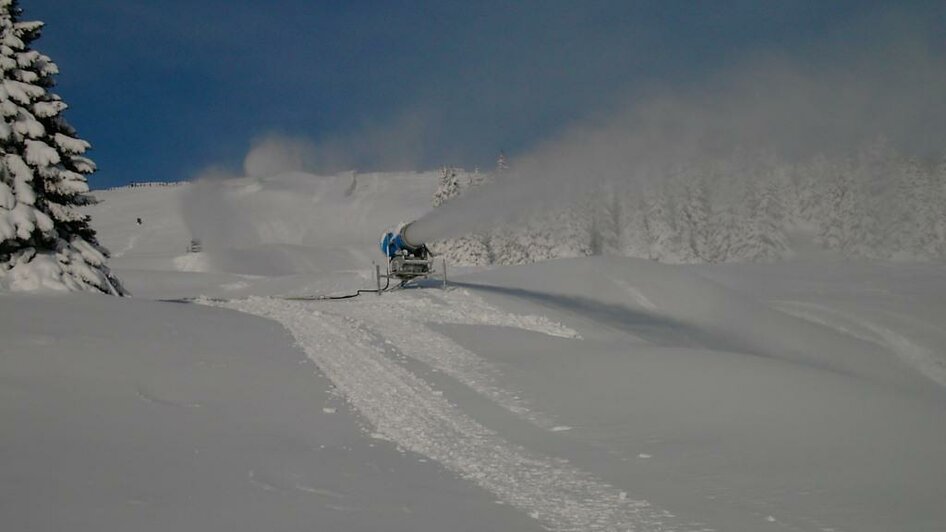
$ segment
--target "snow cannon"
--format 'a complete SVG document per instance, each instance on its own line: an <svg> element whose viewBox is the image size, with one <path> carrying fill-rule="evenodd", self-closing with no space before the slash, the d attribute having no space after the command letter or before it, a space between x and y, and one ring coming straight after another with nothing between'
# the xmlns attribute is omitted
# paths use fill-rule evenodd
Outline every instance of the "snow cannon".
<svg viewBox="0 0 946 532"><path fill-rule="evenodd" d="M412 239L411 227L413 222L400 224L395 228L384 233L379 244L382 251L388 259L387 275L382 275L379 268L377 272L379 289L380 291L380 279L384 276L389 282L392 278L398 280L402 286L409 281L431 278L435 274L434 257L424 242ZM443 284L446 285L446 264L444 259L442 262Z"/></svg>

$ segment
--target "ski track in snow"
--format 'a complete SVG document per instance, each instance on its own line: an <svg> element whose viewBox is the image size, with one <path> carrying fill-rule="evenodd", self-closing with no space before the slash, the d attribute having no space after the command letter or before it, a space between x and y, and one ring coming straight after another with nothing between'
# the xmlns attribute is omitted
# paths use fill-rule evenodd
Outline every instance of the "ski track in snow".
<svg viewBox="0 0 946 532"><path fill-rule="evenodd" d="M534 453L511 443L466 415L422 379L389 356L391 342L403 353L437 367L509 409L538 424L544 425L552 421L530 414L524 404L492 383L491 371L484 361L423 326L423 321L512 325L562 337L578 337L573 331L539 316L514 316L496 310L465 291L452 291L433 297L398 294L385 295L385 306L368 298L335 306L262 298L201 302L273 319L287 327L299 345L381 437L403 448L430 458L557 531L661 531L706 529L698 525L674 526L675 516L644 501L629 498L626 493L559 459Z"/></svg>
<svg viewBox="0 0 946 532"><path fill-rule="evenodd" d="M887 347L898 357L923 375L941 386L946 387L946 364L928 349L915 343L905 336L893 330L845 311L813 303L794 301L783 301L775 303L778 309L788 314L830 327L855 337ZM871 334L866 334L837 323L838 318ZM835 317L834 321L823 316Z"/></svg>
<svg viewBox="0 0 946 532"><path fill-rule="evenodd" d="M541 428L554 431L560 425L547 415L534 411L529 404L518 395L496 384L500 372L485 360L428 327L430 323L507 326L563 338L580 338L576 332L560 324L539 316L510 314L491 306L465 290L422 295L417 297L397 292L385 295L383 312L379 312L378 301L371 298L351 300L325 307L325 311L357 319L364 330L374 331L379 336L379 341L391 346L401 354L421 362L453 378L517 416Z"/></svg>

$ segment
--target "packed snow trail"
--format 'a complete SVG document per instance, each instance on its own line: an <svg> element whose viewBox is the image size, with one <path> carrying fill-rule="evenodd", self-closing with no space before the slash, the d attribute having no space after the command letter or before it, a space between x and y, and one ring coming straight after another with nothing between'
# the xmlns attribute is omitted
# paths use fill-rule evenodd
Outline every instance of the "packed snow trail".
<svg viewBox="0 0 946 532"><path fill-rule="evenodd" d="M395 293L385 296L383 312L379 312L377 300L371 298L345 302L343 306L335 306L325 310L356 318L364 323L379 336L381 342L392 346L405 356L415 359L451 377L515 415L546 430L561 430L562 426L547 415L537 411L517 394L502 388L496 382L499 372L486 361L443 335L433 331L426 325L430 323L506 326L563 338L580 338L577 332L541 316L510 314L488 304L466 290L422 292L415 294Z"/></svg>
<svg viewBox="0 0 946 532"><path fill-rule="evenodd" d="M385 335L410 322L388 311L399 305L380 305L369 302L348 308L266 298L206 303L273 319L289 329L296 341L353 406L366 418L379 438L389 440L403 448L428 457L492 493L556 531L660 531L697 529L688 525L681 526L671 514L643 500L629 498L626 493L561 460L535 453L509 442L477 422L393 358ZM473 375L490 376L485 364L472 361L473 354L457 348L447 350L445 358L438 358L437 352L444 347L444 338L411 325L406 333L388 341L402 347L409 336L412 352L402 353L431 363L468 385ZM470 311L464 317L477 316L487 323L491 314L477 298L461 292L449 295L451 308ZM574 332L541 318L509 315L509 323L563 336L571 336ZM506 403L507 395L492 384L477 390L529 419L524 405ZM440 316L446 321L463 322L464 316L446 311L425 314L429 317ZM438 304L415 299L414 309ZM398 295L399 303L409 304L410 295ZM529 420L545 425L541 415ZM393 322L394 326L377 328L383 322Z"/></svg>

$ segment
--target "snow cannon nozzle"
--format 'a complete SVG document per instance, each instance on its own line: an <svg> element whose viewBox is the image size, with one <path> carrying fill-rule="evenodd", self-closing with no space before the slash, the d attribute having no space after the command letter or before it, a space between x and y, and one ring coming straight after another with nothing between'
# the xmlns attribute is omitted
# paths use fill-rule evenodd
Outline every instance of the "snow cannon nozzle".
<svg viewBox="0 0 946 532"><path fill-rule="evenodd" d="M400 228L399 233L401 235L402 239L407 246L412 249L417 249L425 246L425 243L420 241L413 237L413 234L410 230L415 222L410 222L405 224Z"/></svg>
<svg viewBox="0 0 946 532"><path fill-rule="evenodd" d="M390 258L400 254L413 254L425 248L425 244L411 239L409 230L413 222L403 223L393 230L387 232L382 236L381 243L382 251Z"/></svg>

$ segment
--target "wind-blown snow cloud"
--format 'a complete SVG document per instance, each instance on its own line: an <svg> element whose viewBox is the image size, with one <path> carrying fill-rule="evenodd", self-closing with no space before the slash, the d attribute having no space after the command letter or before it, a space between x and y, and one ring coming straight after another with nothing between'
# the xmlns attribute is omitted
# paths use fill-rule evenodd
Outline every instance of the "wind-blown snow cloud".
<svg viewBox="0 0 946 532"><path fill-rule="evenodd" d="M694 80L652 84L644 90L638 82L617 105L560 131L527 152L512 155L513 170L496 182L453 200L417 222L415 237L429 241L512 222L536 210L559 208L595 187L647 187L692 168L708 168L721 162L741 161L744 165L770 157L800 162L819 154L831 157L843 156L881 137L903 152L924 157L941 157L946 141L946 66L943 45L914 17L887 14L871 17L792 53L748 52L738 64ZM312 141L283 135L261 136L245 158L241 175L260 178L293 170L322 175L363 168L411 169L427 162L439 111L413 105L386 122L364 121L344 133ZM203 225L230 228L237 224L212 222ZM194 191L212 186L213 178Z"/></svg>
<svg viewBox="0 0 946 532"><path fill-rule="evenodd" d="M316 148L313 142L306 139L272 135L261 139L256 143L244 159L243 170L245 175L260 177L271 176L294 171L304 171L317 163L314 159Z"/></svg>
<svg viewBox="0 0 946 532"><path fill-rule="evenodd" d="M431 119L431 112L412 107L386 122L366 122L346 133L317 141L310 138L279 133L269 133L255 139L243 162L243 172L245 176L266 177L292 171L303 171L315 174L327 175L343 171L371 169L400 170L415 170L422 164L422 156L426 148L426 140L430 133L426 127Z"/></svg>
<svg viewBox="0 0 946 532"><path fill-rule="evenodd" d="M646 187L690 168L709 168L718 161L759 160L767 156L796 162L818 155L839 157L880 138L904 153L925 157L942 157L946 149L946 60L931 38L913 31L917 27L886 19L857 29L861 32L875 31L889 38L883 44L852 55L849 40L823 45L820 60L804 62L786 56L770 55L754 57L733 68L722 71L698 84L682 87L657 87L635 96L608 118L579 124L512 161L513 171L498 181L450 201L415 224L413 236L426 242L513 222L539 208L558 208L596 186Z"/></svg>
<svg viewBox="0 0 946 532"><path fill-rule="evenodd" d="M318 142L308 138L272 132L256 138L245 156L240 171L213 166L193 177L194 184L183 198L182 209L184 220L192 234L200 238L207 250L250 246L274 240L299 244L312 242L309 237L324 220L311 212L313 198L341 182L346 188L356 173L359 163L391 170L412 170L418 167L420 154L424 146L426 112L413 108L389 122L381 124L366 124L349 134ZM268 192L255 198L249 211L247 192L258 191L260 180L270 180ZM373 242L376 236L373 231L364 237ZM323 183L327 176L334 176L333 183ZM270 229L279 225L278 236ZM270 178L281 178L277 184ZM263 221L259 215L267 212Z"/></svg>

